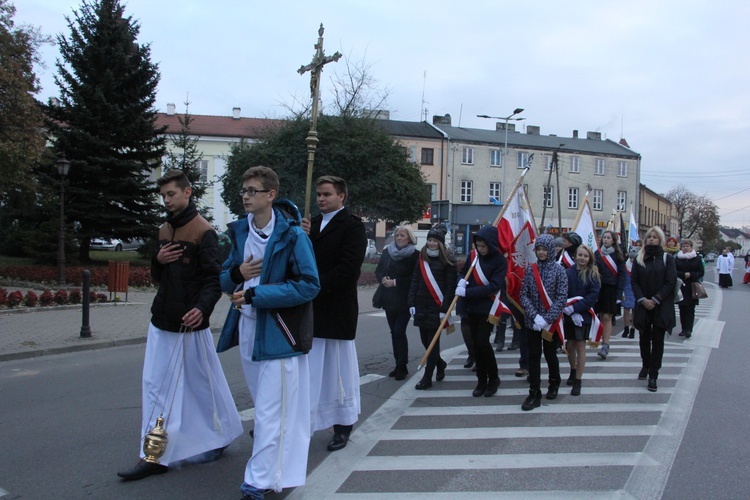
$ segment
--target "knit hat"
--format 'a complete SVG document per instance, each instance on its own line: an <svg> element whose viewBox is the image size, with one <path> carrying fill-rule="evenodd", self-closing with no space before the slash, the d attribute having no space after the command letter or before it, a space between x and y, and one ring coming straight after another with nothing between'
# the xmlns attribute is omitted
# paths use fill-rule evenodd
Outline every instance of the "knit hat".
<svg viewBox="0 0 750 500"><path fill-rule="evenodd" d="M571 231L572 232L567 232L563 234L562 238L566 239L576 248L582 244L582 240L581 236L576 233Z"/></svg>
<svg viewBox="0 0 750 500"><path fill-rule="evenodd" d="M542 247L548 250L551 256L555 249L554 238L551 234L542 234L538 236L534 242L534 248Z"/></svg>
<svg viewBox="0 0 750 500"><path fill-rule="evenodd" d="M427 238L433 238L444 244L445 244L445 237L447 232L447 228L441 224L437 224L431 228L427 234Z"/></svg>

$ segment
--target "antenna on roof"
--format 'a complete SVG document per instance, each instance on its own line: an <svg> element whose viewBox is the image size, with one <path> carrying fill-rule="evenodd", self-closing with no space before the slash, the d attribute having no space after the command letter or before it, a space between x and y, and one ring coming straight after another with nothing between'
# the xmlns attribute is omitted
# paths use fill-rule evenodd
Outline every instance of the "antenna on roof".
<svg viewBox="0 0 750 500"><path fill-rule="evenodd" d="M429 103L425 99L426 76L426 69L423 72L423 87L421 105L420 116L422 116L423 121L427 121L428 115L428 111L425 105Z"/></svg>

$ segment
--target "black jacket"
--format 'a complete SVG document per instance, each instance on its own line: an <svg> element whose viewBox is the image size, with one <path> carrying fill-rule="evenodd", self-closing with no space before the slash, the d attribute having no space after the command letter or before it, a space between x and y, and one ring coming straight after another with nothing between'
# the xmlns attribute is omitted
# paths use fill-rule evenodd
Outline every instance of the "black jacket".
<svg viewBox="0 0 750 500"><path fill-rule="evenodd" d="M414 269L418 261L419 252L415 250L408 256L399 260L395 260L391 257L387 246L383 252L375 272L379 284L385 276L396 280L396 286L391 288L383 288L383 309L390 311L408 310L407 301L413 275Z"/></svg>
<svg viewBox="0 0 750 500"><path fill-rule="evenodd" d="M673 256L668 254L666 258L666 267L664 262L663 251L660 247L654 255L644 255L645 268L636 261L632 266L631 283L636 302L633 321L634 326L639 330L648 330L652 324L669 332L676 325L674 302L674 289L677 275ZM639 302L644 298L655 299L660 303L653 310L649 311Z"/></svg>
<svg viewBox="0 0 750 500"><path fill-rule="evenodd" d="M415 307L414 326L433 329L437 329L441 322L439 314L447 311L454 297L457 280L457 268L455 259L451 257L452 265L443 263L439 258L425 257L434 278L443 295L442 305L437 304L430 292L421 270L421 262L418 260L414 270L408 297L407 306Z"/></svg>
<svg viewBox="0 0 750 500"><path fill-rule="evenodd" d="M152 317L151 321L154 326L166 331L180 332L183 315L195 307L203 313L203 321L198 329L209 328L209 321L215 305L221 296L219 277L221 266L218 259L218 239L215 230L198 212L192 201L179 215L169 217L159 230L158 239L159 248L168 243L177 242L183 247L183 253L180 261L165 265L160 264L154 255L151 266L151 274L154 281L160 284L151 308Z"/></svg>
<svg viewBox="0 0 750 500"><path fill-rule="evenodd" d="M678 257L679 253L675 255L675 265L677 273L677 277L681 279L684 284L681 289L683 296L683 300L679 304L688 305L697 305L700 300L692 298L692 283L698 282L704 275L704 269L702 259L698 256L688 259L682 259ZM690 273L690 278L685 278L685 273Z"/></svg>
<svg viewBox="0 0 750 500"><path fill-rule="evenodd" d="M313 302L314 312L314 336L318 338L353 340L356 334L358 315L357 284L364 257L367 241L365 229L361 219L351 214L345 207L329 221L321 233L320 229L322 220L321 214L311 220L310 236L315 254L321 288L319 293Z"/></svg>
<svg viewBox="0 0 750 500"><path fill-rule="evenodd" d="M479 238L487 244L489 250L486 256L479 256L478 263L485 277L489 280L489 285L484 285L477 283L473 276L470 276L466 290L466 296L459 299L457 305L457 312L462 316L466 314L488 316L494 301L494 296L499 293L504 295L506 285L505 280L507 269L507 261L499 249L497 231L495 227L487 225L478 230L474 239ZM472 264L471 259L467 259L459 277L464 278Z"/></svg>

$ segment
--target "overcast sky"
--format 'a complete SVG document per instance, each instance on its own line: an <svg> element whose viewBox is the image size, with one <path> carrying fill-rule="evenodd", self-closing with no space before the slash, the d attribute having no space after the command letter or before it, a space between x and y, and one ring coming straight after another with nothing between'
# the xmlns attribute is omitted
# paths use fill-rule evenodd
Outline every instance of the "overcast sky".
<svg viewBox="0 0 750 500"><path fill-rule="evenodd" d="M606 1L584 0L475 1L412 0L350 1L128 0L125 12L141 23L139 43L151 43L152 59L162 72L156 107L165 112L167 103L175 103L180 113L188 95L192 114L229 115L237 105L245 117L286 117L286 104L309 99L309 75L299 76L295 70L312 59L319 23L325 24L325 54L341 51L351 62L366 62L381 86L390 88L388 107L394 120L420 121L425 106L430 116L450 113L454 126L494 129L494 121L477 118L477 113L504 117L518 107L524 108L525 125L541 126L541 133L572 137L572 130L601 132L604 137L618 141L622 136L642 158L642 182L660 194L681 183L696 194L709 196L719 207L723 226L750 226L750 171L747 166L750 141L750 28L750 2L743 0L684 0ZM17 9L16 22L37 25L48 35L69 34L65 20L82 2L65 0L13 0ZM38 68L44 100L59 93L53 82L57 47L42 49L47 68ZM321 87L323 102L330 101L330 76L344 69L343 61L327 65Z"/></svg>

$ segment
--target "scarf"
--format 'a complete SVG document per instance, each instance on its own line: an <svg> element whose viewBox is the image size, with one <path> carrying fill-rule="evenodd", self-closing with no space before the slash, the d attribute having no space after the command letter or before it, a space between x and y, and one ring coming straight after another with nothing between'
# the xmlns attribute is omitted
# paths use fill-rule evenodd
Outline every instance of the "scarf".
<svg viewBox="0 0 750 500"><path fill-rule="evenodd" d="M606 247L602 246L600 249L601 253L607 255L612 255L616 250L614 246L610 247Z"/></svg>
<svg viewBox="0 0 750 500"><path fill-rule="evenodd" d="M435 258L439 256L439 249L436 249L432 250L428 248L426 251L427 255L432 258Z"/></svg>
<svg viewBox="0 0 750 500"><path fill-rule="evenodd" d="M676 253L676 257L680 259L691 259L697 257L697 254L695 250L691 250L691 251L687 253L682 252Z"/></svg>
<svg viewBox="0 0 750 500"><path fill-rule="evenodd" d="M659 245L645 245L644 248L644 253L646 256L653 257L659 256L662 252L663 250L661 246Z"/></svg>
<svg viewBox="0 0 750 500"><path fill-rule="evenodd" d="M392 241L387 247L389 255L394 261L398 261L408 257L415 251L415 246L410 243L403 248L399 249L396 245L395 241Z"/></svg>

